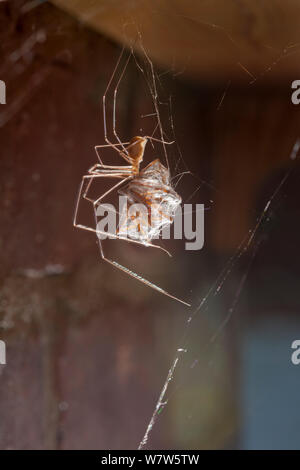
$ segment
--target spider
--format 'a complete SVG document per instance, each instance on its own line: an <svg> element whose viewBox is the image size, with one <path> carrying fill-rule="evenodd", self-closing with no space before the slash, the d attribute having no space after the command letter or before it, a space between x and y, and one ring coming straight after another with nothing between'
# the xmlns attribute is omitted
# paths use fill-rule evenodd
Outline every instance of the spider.
<svg viewBox="0 0 300 470"><path fill-rule="evenodd" d="M121 142L116 131L115 121L116 103L116 94L120 79L114 93L113 116L113 132L118 142L113 144L107 137L106 112L106 95L120 61L120 57L103 97L104 138L107 144L101 145L96 145L95 149L99 162L92 166L82 179L76 204L73 222L74 227L97 233L101 258L105 261L139 281L159 292L185 305L190 306L190 304L178 298L117 262L106 257L104 252L100 234L107 235L111 238L120 239L129 242L162 250L170 256L169 252L162 247L152 243L152 239L159 234L164 226L172 224L176 210L181 202L181 198L171 186L169 170L156 158L144 168L140 169L143 160L145 147L148 141L155 141L167 145L174 143L149 136L134 136L130 142ZM95 219L97 226L96 210L102 200L108 195L116 190L127 198L129 204L143 203L148 212L148 219L136 226L135 221L126 216L115 234L102 232L96 228L88 227L77 222L80 200L84 198L93 204ZM93 181L99 178L115 178L120 180L95 200L88 197L88 191ZM104 165L98 150L106 147L113 148L128 165Z"/></svg>

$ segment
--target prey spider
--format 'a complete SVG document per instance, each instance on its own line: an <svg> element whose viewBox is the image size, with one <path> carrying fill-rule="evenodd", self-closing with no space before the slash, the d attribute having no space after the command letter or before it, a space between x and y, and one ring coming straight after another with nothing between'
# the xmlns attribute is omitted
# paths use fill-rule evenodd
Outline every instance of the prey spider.
<svg viewBox="0 0 300 470"><path fill-rule="evenodd" d="M105 256L103 245L100 235L107 235L111 238L123 240L132 243L162 250L171 256L167 250L160 246L152 243L152 239L158 236L164 226L172 224L177 207L181 204L181 198L175 191L171 185L170 171L157 158L142 169L139 169L143 160L145 147L148 141L155 141L167 145L174 143L150 136L135 136L128 142L121 142L116 130L115 120L116 112L116 94L121 78L119 80L114 92L113 115L113 131L118 143L113 143L108 139L106 120L106 95L116 72L121 55L103 97L104 138L107 144L101 145L96 145L95 149L99 162L93 165L83 177L81 183L75 209L73 225L78 228L97 233L101 258L108 263L157 291L190 307L190 304L180 299L119 263ZM147 210L147 224L139 223L137 231L135 226L133 231L134 221L130 217L125 217L123 224L119 226L116 233L105 233L98 229L96 213L97 208L103 199L115 190L127 198L129 204L143 203ZM77 222L79 205L82 198L90 201L93 205L96 224L96 228L90 227ZM92 182L99 178L115 178L120 180L96 199L92 199L88 194ZM104 164L99 153L99 149L109 147L115 150L128 165L108 165Z"/></svg>

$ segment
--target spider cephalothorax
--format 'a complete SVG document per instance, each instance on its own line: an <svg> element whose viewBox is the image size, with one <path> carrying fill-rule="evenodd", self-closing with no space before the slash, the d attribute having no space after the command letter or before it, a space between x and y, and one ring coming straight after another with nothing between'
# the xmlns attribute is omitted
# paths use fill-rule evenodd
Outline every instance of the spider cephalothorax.
<svg viewBox="0 0 300 470"><path fill-rule="evenodd" d="M131 159L133 167L133 172L138 175L140 165L143 160L145 147L147 142L147 138L138 136L132 138L127 148L128 154L129 159Z"/></svg>

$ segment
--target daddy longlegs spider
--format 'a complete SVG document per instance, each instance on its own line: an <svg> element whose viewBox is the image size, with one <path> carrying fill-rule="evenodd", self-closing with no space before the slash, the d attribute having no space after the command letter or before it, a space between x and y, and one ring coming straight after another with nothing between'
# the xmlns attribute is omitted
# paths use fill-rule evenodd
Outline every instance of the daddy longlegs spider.
<svg viewBox="0 0 300 470"><path fill-rule="evenodd" d="M119 85L128 63L130 55L119 79L114 92L113 115L113 131L118 143L113 143L109 140L107 135L106 112L106 96L110 87L121 59L123 52L122 52L103 96L103 107L104 135L106 144L102 145L96 145L95 149L99 162L92 166L83 177L81 183L76 204L73 222L74 227L93 232L99 235L109 235L111 238L123 240L132 243L162 250L171 256L169 252L161 246L153 244L150 240L141 240L125 237L116 232L116 234L101 232L98 228L94 228L81 224L77 222L78 212L80 201L83 198L89 201L93 204L96 226L97 222L96 210L101 200L114 191L123 187L123 191L126 190L126 182L128 186L128 193L130 190L130 185L140 189L138 196L139 200L145 204L151 212L151 201L158 198L155 194L159 191L174 202L175 206L181 203L181 199L170 185L170 175L169 170L162 165L158 159L154 160L148 165L144 169L140 169L144 154L145 147L148 140L162 143L164 145L169 145L173 143L150 136L137 136L132 138L130 142L121 142L116 130L116 97ZM102 242L98 235L98 240L101 258L108 263L139 281L159 292L185 305L190 306L190 304L176 297L160 287L115 261L108 258L105 255ZM99 178L116 178L121 180L114 185L95 200L88 197L88 191L93 181ZM113 149L130 165L108 165L104 164L99 153L99 149L108 147ZM157 181L151 179L147 180L146 175L149 169L155 171L158 178ZM162 209L158 211L170 220L170 225L173 221L173 214L171 210L166 214Z"/></svg>

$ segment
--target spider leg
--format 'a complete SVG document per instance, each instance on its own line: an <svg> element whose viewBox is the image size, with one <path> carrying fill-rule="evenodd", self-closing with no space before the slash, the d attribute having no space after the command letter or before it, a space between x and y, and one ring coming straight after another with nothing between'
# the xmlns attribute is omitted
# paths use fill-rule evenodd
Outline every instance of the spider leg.
<svg viewBox="0 0 300 470"><path fill-rule="evenodd" d="M174 141L167 141L160 139L155 138L151 136L145 136L143 137L149 140L152 140L163 144L166 145L170 145L176 142Z"/></svg>
<svg viewBox="0 0 300 470"><path fill-rule="evenodd" d="M112 191L118 186L128 179L127 175L125 175L120 172L119 174L92 174L84 175L81 182L76 203L74 215L73 222L74 227L82 228L85 227L77 223L77 219L79 206L81 198L82 197L88 200L94 204L94 200L87 197L88 191L92 182L95 178L108 176L122 178L122 182L119 182L107 191L103 196L103 197L107 194ZM89 180L86 188L84 191L84 184L86 180ZM90 230L95 231L95 229L87 228L86 226L86 230Z"/></svg>
<svg viewBox="0 0 300 470"><path fill-rule="evenodd" d="M125 170L126 173L128 170L132 170L132 166L131 165L127 166L120 165L118 166L114 165L110 165L100 164L96 163L98 164L94 164L88 171L89 175L90 174L97 172L100 168L100 170L104 169L108 170L117 170L121 171Z"/></svg>
<svg viewBox="0 0 300 470"><path fill-rule="evenodd" d="M128 155L117 148L114 147L116 147L122 145L122 146L127 145L131 142L123 142L125 143L116 144L115 143L113 147L115 148L121 157L125 159L127 162L132 163L132 160ZM98 145L94 146L95 151L97 155L99 161L102 166L103 164L103 162L98 151L99 148L105 148L112 147L112 145L110 144L106 144L104 145Z"/></svg>
<svg viewBox="0 0 300 470"><path fill-rule="evenodd" d="M149 243L144 243L137 240L124 237L109 232L105 232L82 224L78 224L78 222L74 223L74 227L95 233L98 235L104 235L109 238L121 240L131 243L144 246L145 247L150 247L159 249L163 251L171 257L171 254L166 250L160 246ZM98 239L99 241L99 236Z"/></svg>
<svg viewBox="0 0 300 470"><path fill-rule="evenodd" d="M162 140L163 148L167 167L169 170L169 162L167 152L163 138L164 133L163 130L160 113L158 102L157 103L158 95L156 81L153 63L152 62L148 54L143 45L142 41L140 41L140 46L143 52L150 67L152 80L152 87L150 88L152 96L154 102L154 106L156 113L157 117L157 121L159 128L160 133ZM145 74L144 70L143 73Z"/></svg>
<svg viewBox="0 0 300 470"><path fill-rule="evenodd" d="M117 71L118 68L124 53L125 48L124 47L119 57L113 72L107 86L103 96L102 105L103 103L103 117L104 131L104 135L105 141L119 153L119 151L117 147L118 144L113 144L108 138L107 128L106 115L106 96L110 88ZM120 142L125 154L129 154L128 153L122 143L119 140L119 144L120 146Z"/></svg>
<svg viewBox="0 0 300 470"><path fill-rule="evenodd" d="M100 239L98 238L100 253L102 259L116 268L124 272L140 282L165 295L170 298L179 302L189 307L192 305L174 296L155 284L134 272L113 260L110 259L105 256L102 244Z"/></svg>
<svg viewBox="0 0 300 470"><path fill-rule="evenodd" d="M129 154L128 153L126 149L121 142L116 130L116 107L117 95L119 87L119 86L129 63L131 55L129 54L125 64L119 78L116 86L114 90L113 112L113 132L120 145L121 145L123 149L125 154Z"/></svg>
<svg viewBox="0 0 300 470"><path fill-rule="evenodd" d="M111 192L131 178L131 176L127 177L120 173L119 176L115 174L107 174L100 174L84 175L82 179L76 203L73 221L73 226L77 228L95 233L100 235L104 235L114 239L118 239L144 246L156 248L161 250L167 254L171 257L171 254L165 249L160 246L149 243L144 243L138 240L132 239L111 233L104 232L94 228L81 224L77 223L78 216L78 212L81 196L93 203L94 207L95 215L96 217L96 207L97 203L109 193ZM88 187L84 192L83 188L86 180L90 179L92 182L94 178L102 177L121 177L122 181L119 182L111 188L99 198L95 201L87 197Z"/></svg>
<svg viewBox="0 0 300 470"><path fill-rule="evenodd" d="M96 207L102 199L106 196L111 192L120 186L124 183L133 178L132 177L131 175L126 178L122 180L115 185L107 191L97 199L93 201L94 207L96 210Z"/></svg>
<svg viewBox="0 0 300 470"><path fill-rule="evenodd" d="M93 203L95 203L99 201L109 194L110 192L114 191L117 187L121 185L127 181L131 178L131 175L126 177L122 176L125 177L119 182L108 190L101 196L96 201L93 199L87 197L87 194L94 179L94 178L99 177L107 176L107 174L94 174L96 173L89 175L85 175L82 180L88 180L88 184L86 186L85 190L84 190L82 195L84 199L88 200ZM100 165L95 165L90 170L90 171L95 167L99 168ZM114 169L117 167L110 167L108 168ZM121 167L130 169L132 167ZM114 175L116 177L120 177L115 175Z"/></svg>

